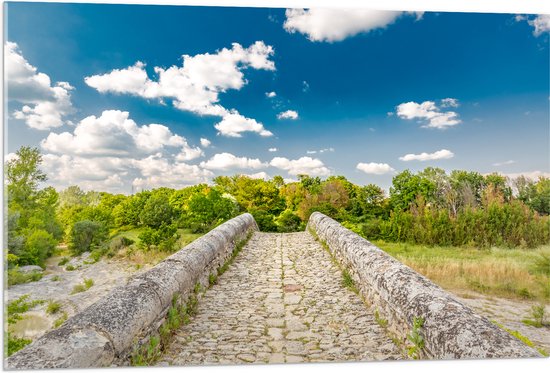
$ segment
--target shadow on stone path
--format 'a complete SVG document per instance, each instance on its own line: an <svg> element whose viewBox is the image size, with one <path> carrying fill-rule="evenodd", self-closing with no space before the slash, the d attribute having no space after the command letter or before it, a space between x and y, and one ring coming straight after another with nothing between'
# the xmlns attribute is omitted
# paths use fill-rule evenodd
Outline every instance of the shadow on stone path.
<svg viewBox="0 0 550 373"><path fill-rule="evenodd" d="M246 363L280 363L403 359L402 354L376 322L372 313L357 295L344 287L340 270L333 264L329 255L308 232L282 234L256 232L230 267L204 295L199 302L198 312L188 325L181 328L161 359L158 365L231 364Z"/></svg>

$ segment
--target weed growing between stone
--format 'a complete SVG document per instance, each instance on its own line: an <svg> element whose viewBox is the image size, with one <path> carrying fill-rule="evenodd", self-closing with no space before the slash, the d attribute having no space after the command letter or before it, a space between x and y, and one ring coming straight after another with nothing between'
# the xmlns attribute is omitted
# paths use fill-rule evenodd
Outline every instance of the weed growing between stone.
<svg viewBox="0 0 550 373"><path fill-rule="evenodd" d="M376 309L374 313L375 320L381 327L386 328L388 325L388 320L385 319L380 316L378 309Z"/></svg>
<svg viewBox="0 0 550 373"><path fill-rule="evenodd" d="M522 342L528 346L535 349L542 355L546 357L550 356L549 355L547 351L546 351L542 348L535 345L529 338L522 334L518 331L507 328L503 325L494 320L491 320L491 322Z"/></svg>
<svg viewBox="0 0 550 373"><path fill-rule="evenodd" d="M54 323L54 328L57 328L61 326L68 318L68 316L67 312L64 311L61 315Z"/></svg>
<svg viewBox="0 0 550 373"><path fill-rule="evenodd" d="M421 332L424 323L424 319L420 317L414 317L413 322L413 327L410 333L407 338L413 345L408 348L408 355L414 359L420 359L422 350L425 346L425 342Z"/></svg>
<svg viewBox="0 0 550 373"><path fill-rule="evenodd" d="M217 272L218 276L221 276L229 267L234 261L236 257L240 252L242 249L250 239L253 233L254 232L249 232L246 237L246 238L236 243L235 248L234 248L230 257L218 270Z"/></svg>

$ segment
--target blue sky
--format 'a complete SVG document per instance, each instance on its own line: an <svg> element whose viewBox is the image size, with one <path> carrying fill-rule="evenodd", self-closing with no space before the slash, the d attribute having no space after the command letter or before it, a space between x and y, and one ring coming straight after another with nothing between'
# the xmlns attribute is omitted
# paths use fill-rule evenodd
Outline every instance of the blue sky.
<svg viewBox="0 0 550 373"><path fill-rule="evenodd" d="M5 53L8 87L7 153L14 152L22 145L39 146L44 156L44 166L52 185L61 188L77 183L84 188L124 193L161 186L178 187L211 180L213 176L240 173L264 177L279 175L292 180L304 172L315 176L344 175L356 184L376 183L387 190L395 173L407 169L417 171L429 166L511 175L550 176L549 83L549 17L532 15L445 13L410 13L367 11L118 5L7 3Z"/></svg>

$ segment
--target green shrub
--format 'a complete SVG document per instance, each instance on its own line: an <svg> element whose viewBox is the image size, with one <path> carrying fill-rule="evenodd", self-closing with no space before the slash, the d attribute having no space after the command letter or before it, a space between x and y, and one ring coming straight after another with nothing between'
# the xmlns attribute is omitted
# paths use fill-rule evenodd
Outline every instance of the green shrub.
<svg viewBox="0 0 550 373"><path fill-rule="evenodd" d="M277 219L278 232L293 232L300 231L302 227L302 222L299 216L298 216L289 210L285 210Z"/></svg>
<svg viewBox="0 0 550 373"><path fill-rule="evenodd" d="M171 252L180 236L177 232L177 227L174 225L170 225L162 224L159 229L154 229L149 227L145 227L138 237L140 241L139 247L146 250L156 248L161 249L159 250L164 251Z"/></svg>
<svg viewBox="0 0 550 373"><path fill-rule="evenodd" d="M75 268L73 265L69 265L64 268L68 271L71 271L76 270L76 266Z"/></svg>
<svg viewBox="0 0 550 373"><path fill-rule="evenodd" d="M107 238L107 229L103 223L89 220L84 220L75 223L70 231L69 240L69 248L73 253L78 254L100 247Z"/></svg>
<svg viewBox="0 0 550 373"><path fill-rule="evenodd" d="M271 214L264 210L258 209L252 209L248 211L251 213L255 220L258 225L260 231L265 232L277 232L277 225L275 222L275 216Z"/></svg>
<svg viewBox="0 0 550 373"><path fill-rule="evenodd" d="M43 278L43 273L36 271L25 273L19 271L18 267L14 267L16 268L8 269L7 273L8 277L8 286L31 282L38 281Z"/></svg>
<svg viewBox="0 0 550 373"><path fill-rule="evenodd" d="M58 262L58 266L62 266L68 263L69 262L69 258L68 257L64 257Z"/></svg>
<svg viewBox="0 0 550 373"><path fill-rule="evenodd" d="M19 338L17 337L12 335L11 333L7 332L7 340L8 342L7 355L10 356L16 352L22 349L26 346L32 342L33 341L29 339Z"/></svg>
<svg viewBox="0 0 550 373"><path fill-rule="evenodd" d="M53 252L56 246L57 242L50 232L40 229L35 229L26 235L24 250L19 256L19 263L22 264L41 265L47 257L49 257Z"/></svg>

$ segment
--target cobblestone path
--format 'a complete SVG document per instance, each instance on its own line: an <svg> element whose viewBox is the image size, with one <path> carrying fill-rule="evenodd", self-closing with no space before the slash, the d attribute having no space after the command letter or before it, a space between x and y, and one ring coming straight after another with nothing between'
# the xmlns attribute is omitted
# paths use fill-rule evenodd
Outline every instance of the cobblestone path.
<svg viewBox="0 0 550 373"><path fill-rule="evenodd" d="M343 286L341 272L318 242L307 232L280 234L256 232L231 266L203 296L199 302L198 312L189 324L181 328L161 359L158 365L262 363L280 363L401 359L402 355L375 320L372 313L357 295Z"/></svg>

